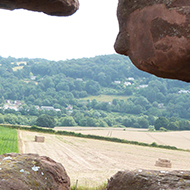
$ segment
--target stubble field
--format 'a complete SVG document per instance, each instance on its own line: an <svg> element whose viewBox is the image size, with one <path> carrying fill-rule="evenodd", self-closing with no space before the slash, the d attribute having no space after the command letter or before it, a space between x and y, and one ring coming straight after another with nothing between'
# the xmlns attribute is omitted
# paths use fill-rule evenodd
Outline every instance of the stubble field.
<svg viewBox="0 0 190 190"><path fill-rule="evenodd" d="M24 131L19 131L20 147L20 152L25 153L36 153L40 155L44 155L50 157L56 161L61 163L65 168L69 176L70 176L72 185L78 180L80 185L91 186L97 186L105 182L113 175L120 170L148 169L159 170L190 170L190 164L189 160L190 156L190 152L178 151L155 148L124 144L104 141L98 140L87 139L76 137L63 136L46 134ZM163 158L171 160L172 164L172 169L156 167L155 163L158 158ZM43 143L34 142L35 135L44 136L46 141ZM141 137L145 132L141 132L130 130L129 129L129 133L134 133L133 136L136 136L139 132ZM104 131L104 133L108 133L113 136L115 132ZM183 139L188 142L186 134ZM157 138L161 139L165 139L165 137L162 138L158 136ZM174 136L170 133L172 140ZM96 132L99 130L90 130ZM120 131L126 133L128 131ZM132 134L128 136L132 138ZM180 142L182 147L183 142ZM173 140L170 142L174 144ZM129 140L133 140L135 139L127 139ZM179 139L175 139L176 142ZM153 133L149 133L152 135Z"/></svg>
<svg viewBox="0 0 190 190"><path fill-rule="evenodd" d="M72 131L78 133L87 134L98 135L108 137L114 137L127 140L134 141L142 142L150 144L154 142L155 142L160 145L168 145L183 149L190 149L190 131L181 131L161 132L148 132L147 129L126 128L125 129L121 128L106 128L86 127L56 127L55 130L59 130Z"/></svg>

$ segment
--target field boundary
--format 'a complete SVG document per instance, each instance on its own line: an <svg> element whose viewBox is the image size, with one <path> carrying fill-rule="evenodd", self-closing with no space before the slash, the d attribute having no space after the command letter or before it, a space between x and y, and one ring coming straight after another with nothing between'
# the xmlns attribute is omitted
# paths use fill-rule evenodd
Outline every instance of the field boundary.
<svg viewBox="0 0 190 190"><path fill-rule="evenodd" d="M19 153L24 153L24 145L25 147L23 140L21 136L21 134L20 130L17 130L18 141L18 145Z"/></svg>
<svg viewBox="0 0 190 190"><path fill-rule="evenodd" d="M89 135L74 132L66 131L56 131L50 128L46 128L38 127L34 125L30 127L15 125L0 125L2 127L10 128L20 130L24 130L34 132L38 132L52 134L59 135L72 136L76 137L85 138L91 139L108 141L113 142L128 144L135 145L150 147L166 149L172 150L176 150L190 152L190 150L187 150L175 147L176 146L164 145L159 145L155 142L151 143L152 144L146 143L135 141L131 141L114 137L106 137L97 135L93 135L87 134Z"/></svg>

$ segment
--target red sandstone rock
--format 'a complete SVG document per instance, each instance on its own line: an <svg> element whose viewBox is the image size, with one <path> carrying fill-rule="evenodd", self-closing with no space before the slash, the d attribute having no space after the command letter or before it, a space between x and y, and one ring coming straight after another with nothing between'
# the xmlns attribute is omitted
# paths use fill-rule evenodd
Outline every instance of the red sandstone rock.
<svg viewBox="0 0 190 190"><path fill-rule="evenodd" d="M118 9L118 17L120 30L115 43L115 48L116 52L129 56L135 66L140 69L160 77L166 78L177 79L190 82L190 1L184 0L132 0L119 0Z"/></svg>
<svg viewBox="0 0 190 190"><path fill-rule="evenodd" d="M67 174L64 168L61 164L56 162L48 157L44 156L40 156L36 154L18 154L13 153L9 154L0 155L0 190L30 190L28 189L36 190L70 190L70 179Z"/></svg>
<svg viewBox="0 0 190 190"><path fill-rule="evenodd" d="M17 9L21 9L20 8L34 11L43 12L49 15L62 16L67 16L71 15L77 11L79 7L79 3L78 0L1 0L0 3L0 8L11 10Z"/></svg>
<svg viewBox="0 0 190 190"><path fill-rule="evenodd" d="M135 171L121 171L114 175L108 182L107 186L107 190L175 190L190 189L190 172L188 171L174 171L170 172L162 170L161 171L145 170L137 170Z"/></svg>

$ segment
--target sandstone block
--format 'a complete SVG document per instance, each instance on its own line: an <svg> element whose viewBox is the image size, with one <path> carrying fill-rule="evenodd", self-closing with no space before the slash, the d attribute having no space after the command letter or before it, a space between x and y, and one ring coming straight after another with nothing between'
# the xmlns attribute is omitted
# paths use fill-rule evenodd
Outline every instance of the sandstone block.
<svg viewBox="0 0 190 190"><path fill-rule="evenodd" d="M107 190L175 190L190 189L190 172L188 171L173 171L171 172L167 171L141 170L136 170L134 171L120 171L112 177L111 178L108 182L107 186Z"/></svg>
<svg viewBox="0 0 190 190"><path fill-rule="evenodd" d="M67 16L71 15L77 11L79 7L79 3L78 0L1 0L0 4L0 8L5 9L11 10L18 9L25 9L34 11L43 12L49 15L58 16Z"/></svg>
<svg viewBox="0 0 190 190"><path fill-rule="evenodd" d="M5 190L30 190L28 189L37 190L70 190L70 179L66 172L64 168L61 164L56 162L50 158L45 156L40 156L36 154L18 154L13 153L9 154L0 155L0 189Z"/></svg>
<svg viewBox="0 0 190 190"><path fill-rule="evenodd" d="M115 49L117 53L129 56L134 65L138 68L142 70L163 78L177 79L189 82L190 80L190 1L184 0L137 0L133 1L129 0L119 0L117 13L120 29L115 44Z"/></svg>

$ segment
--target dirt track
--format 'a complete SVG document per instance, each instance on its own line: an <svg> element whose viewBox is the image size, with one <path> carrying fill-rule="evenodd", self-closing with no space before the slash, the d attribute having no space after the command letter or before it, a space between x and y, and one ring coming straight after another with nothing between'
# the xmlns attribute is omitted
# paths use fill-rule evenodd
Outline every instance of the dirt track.
<svg viewBox="0 0 190 190"><path fill-rule="evenodd" d="M145 147L123 144L103 141L97 140L86 139L74 137L62 136L46 134L24 131L19 131L19 135L21 140L20 145L20 150L24 153L36 153L40 155L45 155L50 157L56 161L62 163L71 179L71 183L74 184L78 178L79 182L79 185L93 186L100 185L113 175L119 170L123 170L130 169L128 170L139 169L148 169L167 170L169 169L164 168L160 168L155 166L155 161L159 158L165 158L171 160L172 164L172 168L170 170L190 170L190 161L189 163L190 153L188 152L176 151L154 148ZM40 143L34 142L35 135L44 136L45 138L45 143Z"/></svg>

